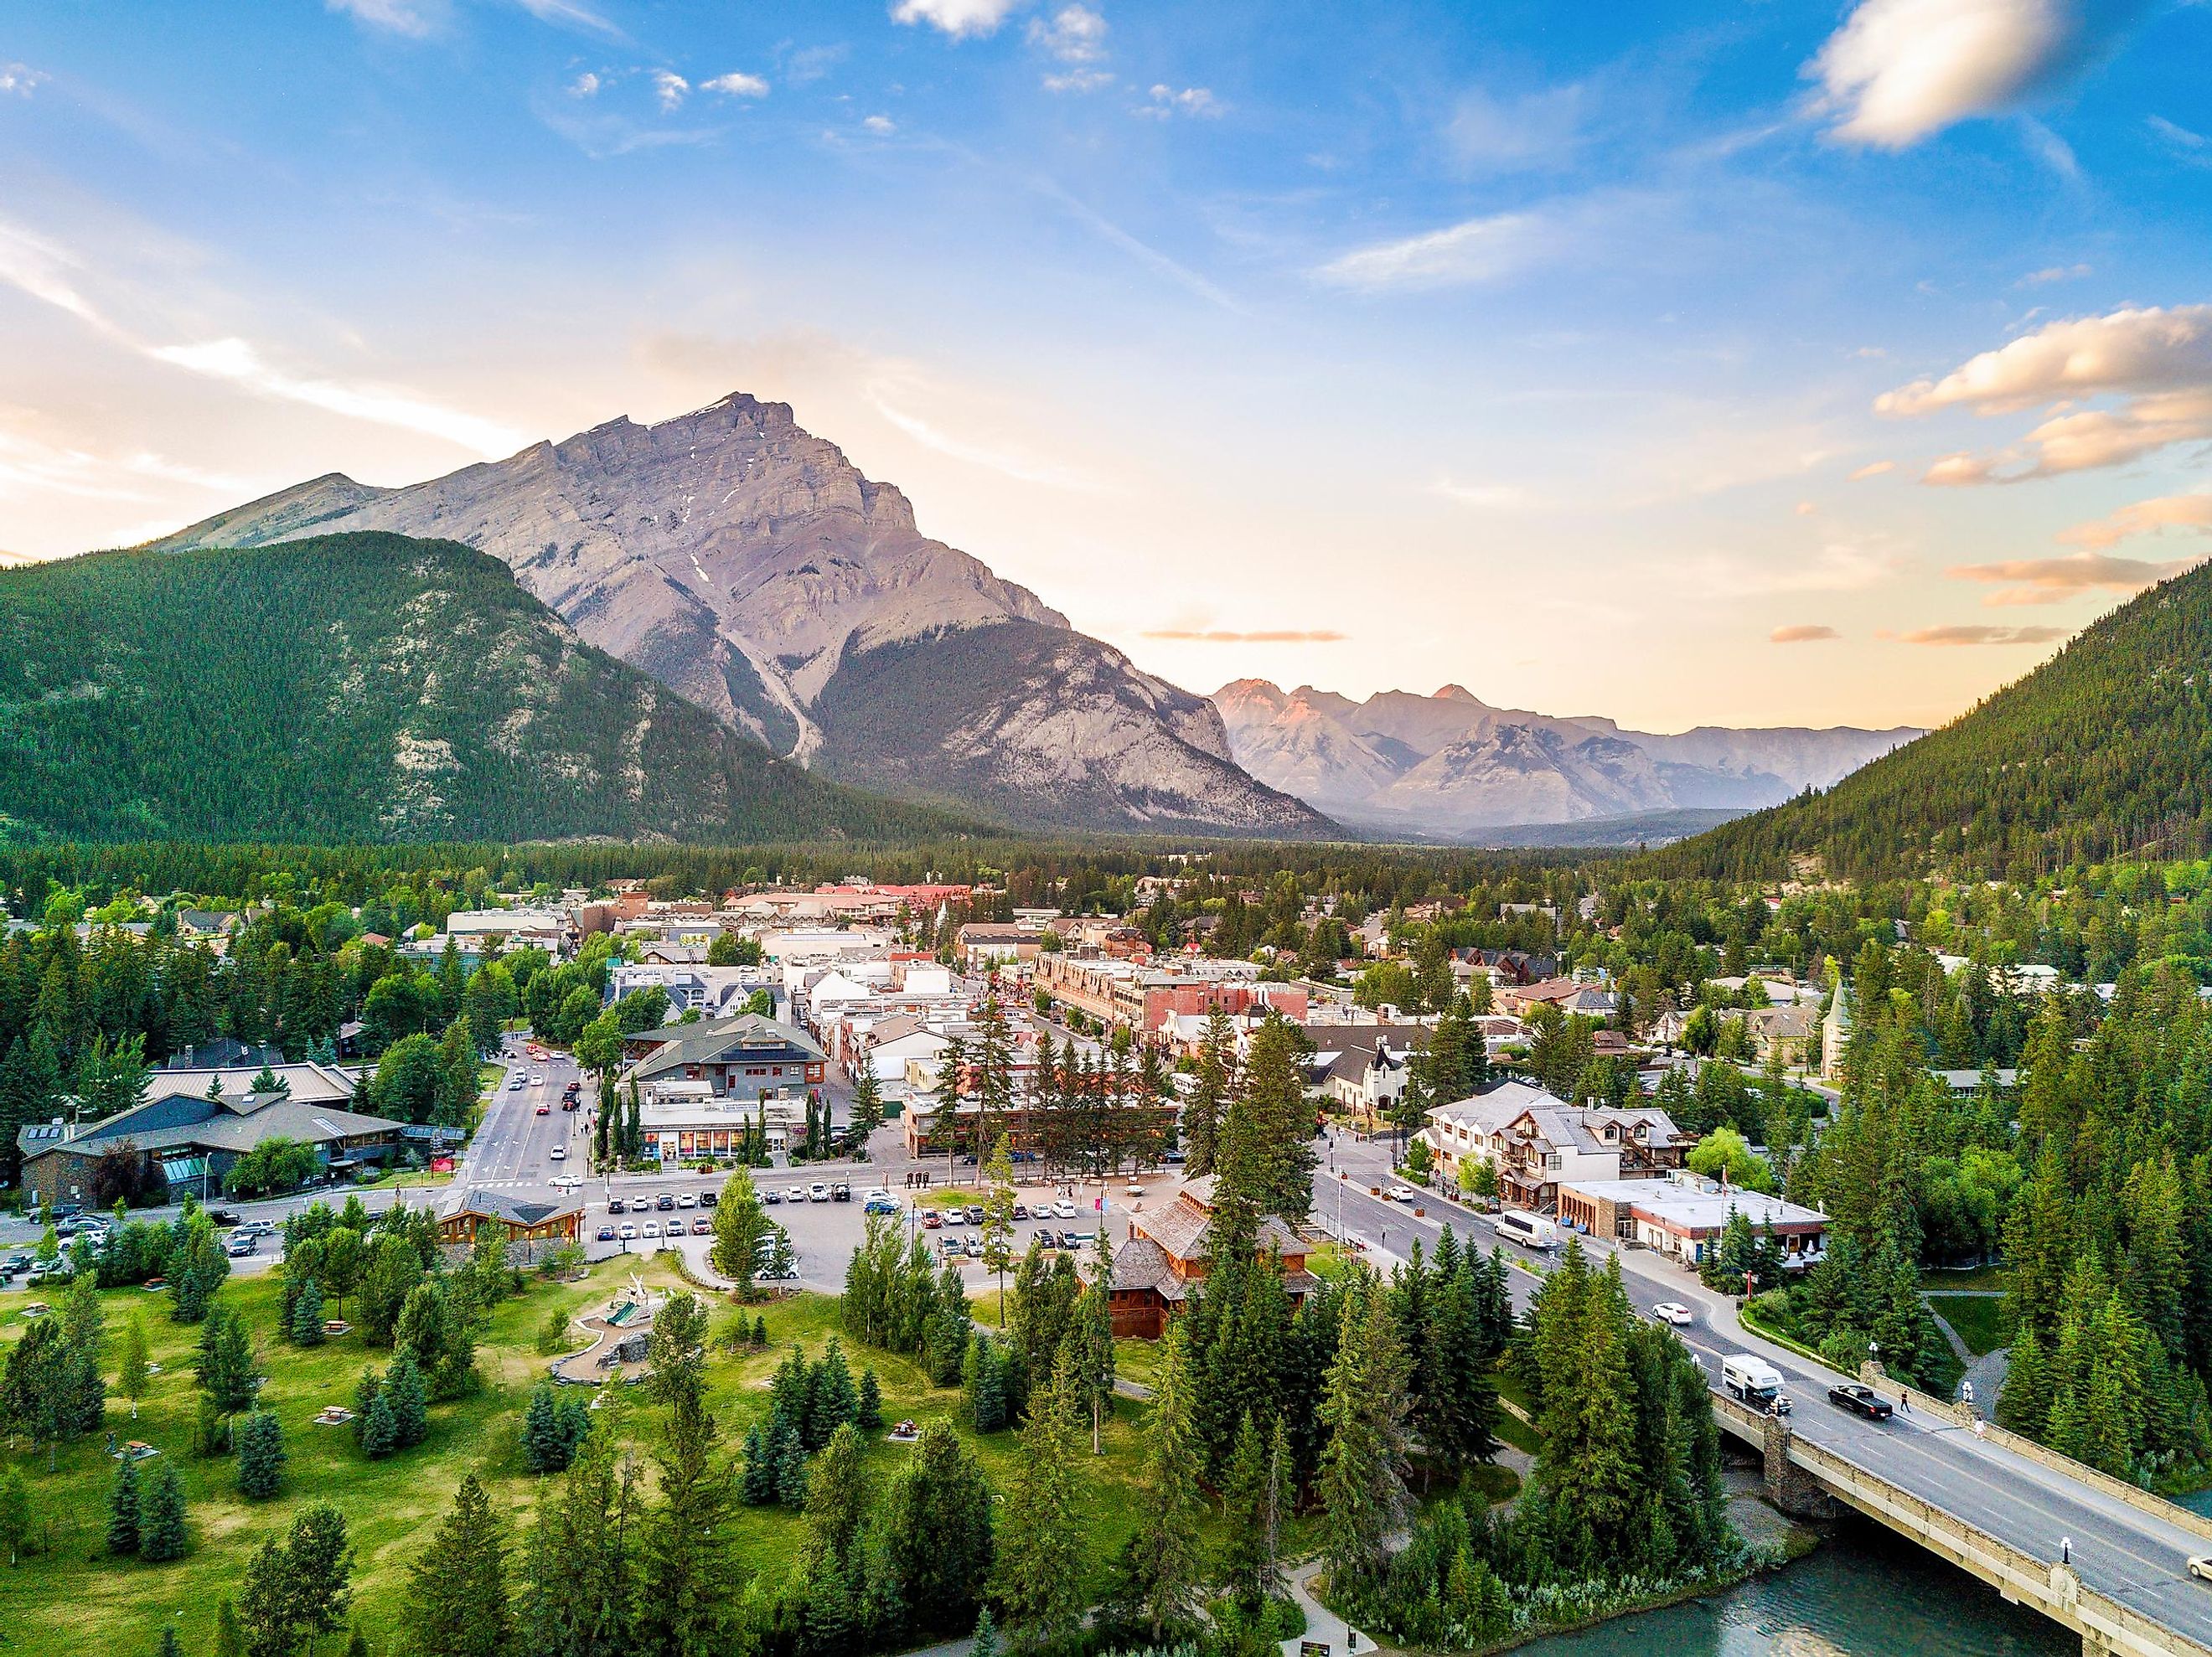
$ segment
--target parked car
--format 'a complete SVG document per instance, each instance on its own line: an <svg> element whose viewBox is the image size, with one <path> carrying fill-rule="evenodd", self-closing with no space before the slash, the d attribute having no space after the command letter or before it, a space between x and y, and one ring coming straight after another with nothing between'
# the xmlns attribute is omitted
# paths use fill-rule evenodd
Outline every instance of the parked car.
<svg viewBox="0 0 2212 1657"><path fill-rule="evenodd" d="M1891 1418L1893 1408L1869 1387L1861 1383L1847 1382L1831 1386L1827 1391L1828 1400L1833 1405L1871 1421L1880 1422Z"/></svg>
<svg viewBox="0 0 2212 1657"><path fill-rule="evenodd" d="M1676 1326L1688 1326L1694 1321L1694 1314L1690 1308L1680 1302L1663 1302L1653 1306L1651 1315L1656 1320Z"/></svg>
<svg viewBox="0 0 2212 1657"><path fill-rule="evenodd" d="M662 1227L658 1220L647 1220L643 1228L643 1236L647 1239L657 1239L662 1235Z"/></svg>
<svg viewBox="0 0 2212 1657"><path fill-rule="evenodd" d="M654 1208L660 1211L672 1211L675 1206L675 1201L672 1193L663 1193L658 1195L654 1201Z"/></svg>
<svg viewBox="0 0 2212 1657"><path fill-rule="evenodd" d="M1408 1205L1415 1204L1422 1200L1420 1193L1409 1187L1400 1186L1394 1188L1389 1194L1392 1200Z"/></svg>
<svg viewBox="0 0 2212 1657"><path fill-rule="evenodd" d="M606 1212L611 1215L620 1215L626 1211L625 1201L618 1197L610 1199L606 1205Z"/></svg>
<svg viewBox="0 0 2212 1657"><path fill-rule="evenodd" d="M1076 1216L1076 1209L1073 1201L1066 1199L1054 1200L1051 1206L1051 1212L1054 1217L1063 1220L1073 1220Z"/></svg>
<svg viewBox="0 0 2212 1657"><path fill-rule="evenodd" d="M964 1211L957 1206L950 1206L942 1211L942 1220L944 1224L949 1227L960 1225L965 1223Z"/></svg>
<svg viewBox="0 0 2212 1657"><path fill-rule="evenodd" d="M623 1241L635 1240L638 1235L637 1227L633 1223L625 1222L619 1229L619 1236Z"/></svg>
<svg viewBox="0 0 2212 1657"><path fill-rule="evenodd" d="M830 1187L826 1182L817 1181L811 1183L808 1188L808 1195L811 1201L817 1203L827 1202L830 1198Z"/></svg>
<svg viewBox="0 0 2212 1657"><path fill-rule="evenodd" d="M1024 1221L1030 1217L1029 1210L1025 1205L1017 1202L1013 1206L1012 1217L1015 1221Z"/></svg>
<svg viewBox="0 0 2212 1657"><path fill-rule="evenodd" d="M984 1245L981 1237L970 1237L968 1241L965 1252L968 1258L978 1259L982 1259L985 1252Z"/></svg>
<svg viewBox="0 0 2212 1657"><path fill-rule="evenodd" d="M234 1227L239 1224L241 1217L236 1211L222 1208L213 1208L206 1211L211 1223L218 1228ZM57 1210L58 1213L66 1210Z"/></svg>
<svg viewBox="0 0 2212 1657"><path fill-rule="evenodd" d="M2187 1568L2191 1576L2212 1582L2212 1554L2190 1557L2187 1561Z"/></svg>
<svg viewBox="0 0 2212 1657"><path fill-rule="evenodd" d="M617 1240L617 1234L614 1227L603 1225L597 1229L596 1240L602 1242Z"/></svg>
<svg viewBox="0 0 2212 1657"><path fill-rule="evenodd" d="M885 1193L870 1196L864 1204L864 1212L870 1215L883 1214L897 1214L900 1205Z"/></svg>
<svg viewBox="0 0 2212 1657"><path fill-rule="evenodd" d="M850 1202L852 1196L850 1183L840 1181L832 1184L830 1191L831 1200L835 1202Z"/></svg>
<svg viewBox="0 0 2212 1657"><path fill-rule="evenodd" d="M665 1235L670 1237L678 1237L688 1234L684 1220L679 1217L672 1217L666 1222Z"/></svg>
<svg viewBox="0 0 2212 1657"><path fill-rule="evenodd" d="M225 1245L225 1253L231 1258L241 1258L252 1255L258 1251L259 1238L256 1235L241 1235L234 1234Z"/></svg>
<svg viewBox="0 0 2212 1657"><path fill-rule="evenodd" d="M943 1223L942 1217L939 1211L933 1209L924 1209L921 1215L921 1223L924 1229L940 1229Z"/></svg>
<svg viewBox="0 0 2212 1657"><path fill-rule="evenodd" d="M698 1195L693 1192L687 1191L678 1195L677 1206L681 1209L691 1209L696 1207L699 1202Z"/></svg>
<svg viewBox="0 0 2212 1657"><path fill-rule="evenodd" d="M703 1208L713 1209L718 1205L718 1193L714 1190L710 1188L701 1191L698 1197L699 1205Z"/></svg>
<svg viewBox="0 0 2212 1657"><path fill-rule="evenodd" d="M1061 1239L1061 1247L1068 1252L1080 1252L1091 1248L1094 1242L1094 1234L1090 1232L1069 1231L1063 1234Z"/></svg>
<svg viewBox="0 0 2212 1657"><path fill-rule="evenodd" d="M781 1205L784 1199L782 1192L779 1189L771 1187L763 1187L761 1193L763 1201L768 1205Z"/></svg>
<svg viewBox="0 0 2212 1657"><path fill-rule="evenodd" d="M969 1205L966 1209L966 1218L970 1224L980 1225L983 1223L985 1217L983 1208L979 1205Z"/></svg>
<svg viewBox="0 0 2212 1657"><path fill-rule="evenodd" d="M786 1193L786 1199L793 1204L803 1204L808 1200L807 1188L804 1187L793 1187Z"/></svg>

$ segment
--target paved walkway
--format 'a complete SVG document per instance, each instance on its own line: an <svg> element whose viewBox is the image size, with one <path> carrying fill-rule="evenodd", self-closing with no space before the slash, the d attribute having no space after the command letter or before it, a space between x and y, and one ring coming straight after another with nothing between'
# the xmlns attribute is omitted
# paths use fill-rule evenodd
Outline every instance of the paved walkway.
<svg viewBox="0 0 2212 1657"><path fill-rule="evenodd" d="M1378 1650L1376 1641L1352 1627L1314 1597L1310 1590L1311 1581L1322 1569L1319 1561L1310 1561L1295 1568L1288 1579L1291 1594L1304 1612L1307 1625L1304 1634L1280 1642L1284 1657L1299 1657L1304 1642L1316 1642L1325 1647L1329 1657L1347 1657L1350 1653L1369 1654Z"/></svg>
<svg viewBox="0 0 2212 1657"><path fill-rule="evenodd" d="M2008 1350L2002 1347L1977 1357L1943 1315L1931 1306L1930 1310L1938 1327L1965 1369L1958 1398L1966 1398L1966 1387L1972 1386L1971 1398L1978 1409L1986 1417L1992 1414L2008 1366ZM1980 1296L2000 1297L2003 1291L1955 1291Z"/></svg>

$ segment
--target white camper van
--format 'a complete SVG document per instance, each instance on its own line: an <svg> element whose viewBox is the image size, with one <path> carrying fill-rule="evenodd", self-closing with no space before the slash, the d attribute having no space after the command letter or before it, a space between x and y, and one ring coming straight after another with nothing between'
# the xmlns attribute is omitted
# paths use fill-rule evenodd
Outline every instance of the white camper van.
<svg viewBox="0 0 2212 1657"><path fill-rule="evenodd" d="M1500 1235L1526 1248L1547 1252L1556 1247L1558 1241L1557 1229L1553 1222L1541 1217L1518 1211L1506 1211L1497 1216L1494 1224Z"/></svg>
<svg viewBox="0 0 2212 1657"><path fill-rule="evenodd" d="M1728 1392L1743 1402L1762 1411L1771 1407L1778 1413L1790 1413L1790 1400L1783 1394L1784 1377L1772 1365L1753 1355L1741 1353L1726 1356L1722 1363L1722 1382Z"/></svg>

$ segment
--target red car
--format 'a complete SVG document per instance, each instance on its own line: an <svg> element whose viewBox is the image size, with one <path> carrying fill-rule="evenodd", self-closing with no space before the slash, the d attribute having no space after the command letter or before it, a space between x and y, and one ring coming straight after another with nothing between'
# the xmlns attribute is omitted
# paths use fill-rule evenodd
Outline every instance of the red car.
<svg viewBox="0 0 2212 1657"><path fill-rule="evenodd" d="M550 1106L541 1103L535 1108L535 1115L544 1116L550 1114Z"/></svg>

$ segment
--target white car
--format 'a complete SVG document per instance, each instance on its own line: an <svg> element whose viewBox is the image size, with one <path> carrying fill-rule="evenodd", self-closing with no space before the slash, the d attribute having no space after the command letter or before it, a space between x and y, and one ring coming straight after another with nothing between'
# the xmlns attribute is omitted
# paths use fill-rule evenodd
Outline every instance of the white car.
<svg viewBox="0 0 2212 1657"><path fill-rule="evenodd" d="M2212 1554L2191 1557L2187 1561L2187 1569L2192 1577L2212 1582Z"/></svg>
<svg viewBox="0 0 2212 1657"><path fill-rule="evenodd" d="M637 1228L634 1223L626 1222L620 1227L618 1235L623 1241L635 1240L638 1236Z"/></svg>
<svg viewBox="0 0 2212 1657"><path fill-rule="evenodd" d="M1073 1200L1062 1199L1054 1201L1051 1206L1051 1212L1054 1217L1063 1220L1071 1220L1076 1217L1077 1211Z"/></svg>
<svg viewBox="0 0 2212 1657"><path fill-rule="evenodd" d="M679 1217L672 1217L666 1222L665 1233L668 1237L679 1237L687 1234L684 1222Z"/></svg>
<svg viewBox="0 0 2212 1657"><path fill-rule="evenodd" d="M1412 1205L1421 1201L1420 1193L1407 1187L1401 1186L1393 1190L1390 1194L1391 1199L1401 1204Z"/></svg>
<svg viewBox="0 0 2212 1657"><path fill-rule="evenodd" d="M1694 1314L1689 1307L1680 1302L1663 1302L1653 1306L1651 1315L1655 1320L1675 1326L1687 1326L1694 1322Z"/></svg>
<svg viewBox="0 0 2212 1657"><path fill-rule="evenodd" d="M531 1085L542 1087L545 1085L546 1078L543 1074L532 1076L530 1079Z"/></svg>
<svg viewBox="0 0 2212 1657"><path fill-rule="evenodd" d="M556 1145L551 1149L549 1154L550 1160L556 1162L565 1161L567 1155L565 1147Z"/></svg>
<svg viewBox="0 0 2212 1657"><path fill-rule="evenodd" d="M679 1194L677 1199L678 1209L693 1209L699 1205L699 1199L697 1193L687 1191Z"/></svg>
<svg viewBox="0 0 2212 1657"><path fill-rule="evenodd" d="M826 1202L830 1200L830 1188L826 1182L816 1181L811 1184L808 1190L809 1199L813 1202Z"/></svg>
<svg viewBox="0 0 2212 1657"><path fill-rule="evenodd" d="M662 1235L662 1227L658 1220L648 1220L643 1226L643 1236L647 1239L657 1239Z"/></svg>
<svg viewBox="0 0 2212 1657"><path fill-rule="evenodd" d="M518 1073L511 1077L507 1084L508 1090L520 1090L525 1086L526 1079L521 1074Z"/></svg>

